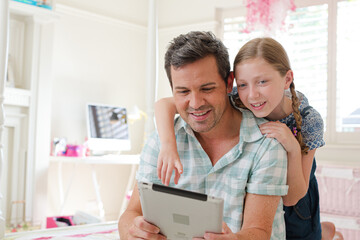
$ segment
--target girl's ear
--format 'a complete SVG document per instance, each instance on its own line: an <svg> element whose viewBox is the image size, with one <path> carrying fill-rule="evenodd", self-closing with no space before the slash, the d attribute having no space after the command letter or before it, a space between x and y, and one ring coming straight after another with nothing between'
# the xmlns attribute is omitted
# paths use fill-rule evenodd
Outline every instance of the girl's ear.
<svg viewBox="0 0 360 240"><path fill-rule="evenodd" d="M290 70L286 73L285 78L285 84L284 89L286 89L284 90L289 89L290 85L293 81L293 72L294 71Z"/></svg>
<svg viewBox="0 0 360 240"><path fill-rule="evenodd" d="M227 93L231 93L233 88L234 76L234 74L232 70L229 74L227 81Z"/></svg>

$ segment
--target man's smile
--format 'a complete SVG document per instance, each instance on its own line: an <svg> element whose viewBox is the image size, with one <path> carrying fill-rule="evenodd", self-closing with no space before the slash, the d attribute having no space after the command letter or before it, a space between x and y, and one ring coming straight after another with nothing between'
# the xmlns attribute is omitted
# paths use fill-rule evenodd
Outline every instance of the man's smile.
<svg viewBox="0 0 360 240"><path fill-rule="evenodd" d="M191 112L189 113L192 117L193 118L198 121L201 121L206 119L211 111L212 110L208 110L206 111L201 111Z"/></svg>

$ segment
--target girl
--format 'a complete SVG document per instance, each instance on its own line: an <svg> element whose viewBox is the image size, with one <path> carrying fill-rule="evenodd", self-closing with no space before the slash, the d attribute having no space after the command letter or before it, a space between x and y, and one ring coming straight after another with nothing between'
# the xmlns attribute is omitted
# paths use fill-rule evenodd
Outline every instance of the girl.
<svg viewBox="0 0 360 240"><path fill-rule="evenodd" d="M273 39L269 38L256 38L245 44L240 50L235 58L234 65L234 75L237 86L237 93L233 94L230 98L235 107L247 108L253 112L256 117L263 117L270 121L260 126L261 132L270 138L275 138L282 144L288 155L288 168L287 179L289 188L287 195L283 197L286 227L286 239L318 240L322 238L320 219L318 185L314 174L316 169L316 162L314 157L316 149L324 145L323 134L323 122L319 113L309 105L307 98L302 93L295 91L293 79L293 72L290 67L289 59L282 45ZM176 110L171 98L167 98L156 102L155 113L161 144L161 150L158 160L158 175L164 184L168 185L173 171L175 170L174 182L177 183L182 172L182 166L177 153L175 137L173 130L173 118ZM335 233L333 223L324 223L323 239L332 239Z"/></svg>

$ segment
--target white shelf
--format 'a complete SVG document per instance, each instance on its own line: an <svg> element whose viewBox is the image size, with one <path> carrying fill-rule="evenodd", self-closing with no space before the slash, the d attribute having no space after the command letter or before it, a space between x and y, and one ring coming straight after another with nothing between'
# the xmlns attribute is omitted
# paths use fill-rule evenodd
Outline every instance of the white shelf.
<svg viewBox="0 0 360 240"><path fill-rule="evenodd" d="M50 161L53 162L71 163L90 164L115 164L124 165L128 164L135 165L139 164L140 160L140 155L105 155L101 156L97 156L79 157L54 156L50 156Z"/></svg>
<svg viewBox="0 0 360 240"><path fill-rule="evenodd" d="M4 99L4 106L6 118L5 125L14 130L8 131L9 137L6 141L5 150L12 153L7 157L4 171L8 177L3 178L5 183L0 185L5 193L3 204L1 211L6 210L0 216L8 216L6 225L15 219L22 219L36 224L45 219L47 198L47 185L46 181L48 165L48 158L51 129L51 120L48 115L51 110L51 96L49 95L53 73L48 68L52 62L53 38L55 23L60 15L56 11L9 0L0 0L9 4L0 4L9 8L4 10L9 13L8 25L9 51L13 73L12 79L17 80L15 85L27 88L25 89L6 87L0 97ZM25 205L21 208L12 209L10 205L12 199L18 199L25 200Z"/></svg>
<svg viewBox="0 0 360 240"><path fill-rule="evenodd" d="M52 10L23 3L10 0L9 3L9 9L11 14L19 15L25 17L39 16L40 17L47 20L54 20L60 17L59 16L54 10Z"/></svg>
<svg viewBox="0 0 360 240"><path fill-rule="evenodd" d="M7 105L11 105L23 107L29 107L30 105L31 92L29 90L23 89L6 87L4 93L4 104Z"/></svg>

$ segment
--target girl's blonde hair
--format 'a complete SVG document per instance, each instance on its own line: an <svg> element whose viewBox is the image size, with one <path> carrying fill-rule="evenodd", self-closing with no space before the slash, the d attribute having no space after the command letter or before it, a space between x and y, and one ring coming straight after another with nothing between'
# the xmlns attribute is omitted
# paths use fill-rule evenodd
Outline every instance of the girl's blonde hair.
<svg viewBox="0 0 360 240"><path fill-rule="evenodd" d="M291 71L290 63L289 59L285 50L281 44L275 40L271 38L266 37L264 38L256 38L251 40L244 45L239 51L235 58L234 63L234 74L236 77L235 66L238 64L242 63L243 61L259 57L263 59L272 66L275 70L279 72L283 78L290 69ZM293 113L296 123L297 132L296 132L295 136L300 145L302 153L308 153L308 148L303 141L303 138L301 133L302 119L299 109L300 102L296 94L294 81L290 85L290 89L292 97L292 103ZM240 107L244 107L240 100L234 102Z"/></svg>

